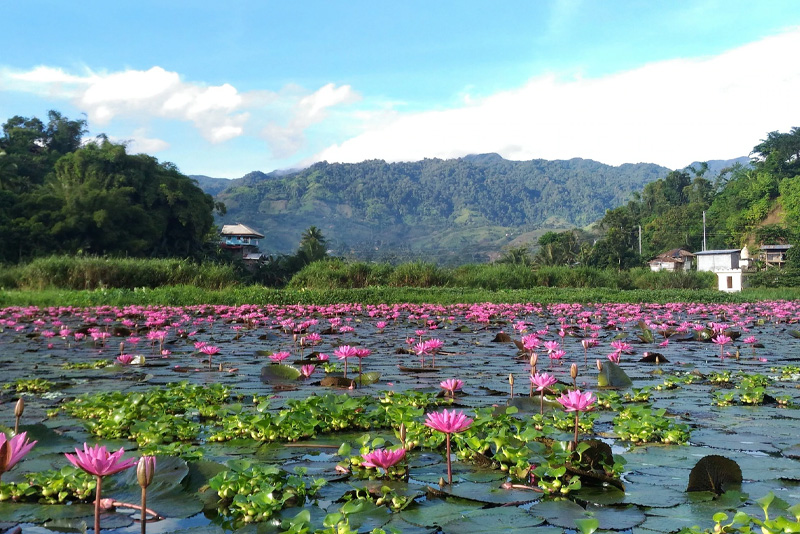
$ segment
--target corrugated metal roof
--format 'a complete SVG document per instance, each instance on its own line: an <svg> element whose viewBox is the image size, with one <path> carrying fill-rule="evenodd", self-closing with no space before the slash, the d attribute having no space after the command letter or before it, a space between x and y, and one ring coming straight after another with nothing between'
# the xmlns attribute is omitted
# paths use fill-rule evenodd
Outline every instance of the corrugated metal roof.
<svg viewBox="0 0 800 534"><path fill-rule="evenodd" d="M722 250L711 250L696 252L693 254L698 255L719 255L737 253L741 253L740 249L724 249Z"/></svg>
<svg viewBox="0 0 800 534"><path fill-rule="evenodd" d="M238 236L249 237L264 238L264 235L243 224L238 223L234 225L224 225L220 233L224 236Z"/></svg>

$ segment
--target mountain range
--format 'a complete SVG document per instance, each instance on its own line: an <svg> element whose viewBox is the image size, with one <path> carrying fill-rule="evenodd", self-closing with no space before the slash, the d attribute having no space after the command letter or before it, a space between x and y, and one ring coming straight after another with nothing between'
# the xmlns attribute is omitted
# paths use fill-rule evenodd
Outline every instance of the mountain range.
<svg viewBox="0 0 800 534"><path fill-rule="evenodd" d="M313 225L321 229L333 254L356 257L362 260L407 261L419 259L444 264L486 261L498 255L504 246L533 244L544 232L587 227L602 217L606 211L624 204L634 191L641 191L645 184L666 176L672 169L647 163L612 166L586 159L509 161L496 154L479 154L456 159L390 163L378 159L351 164L321 162L304 169L264 173L255 171L235 180L193 175L202 189L227 205L227 213L218 219L218 224L243 223L267 235L260 245L263 252L273 254L295 252L303 230ZM709 161L707 178L736 163L748 163L748 158Z"/></svg>

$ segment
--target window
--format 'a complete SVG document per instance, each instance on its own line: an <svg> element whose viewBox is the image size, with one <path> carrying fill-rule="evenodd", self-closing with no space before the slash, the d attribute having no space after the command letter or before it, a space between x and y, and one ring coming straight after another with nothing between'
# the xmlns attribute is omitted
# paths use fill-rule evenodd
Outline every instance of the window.
<svg viewBox="0 0 800 534"><path fill-rule="evenodd" d="M732 289L733 287L733 277L731 276L727 276L727 287L728 289Z"/></svg>

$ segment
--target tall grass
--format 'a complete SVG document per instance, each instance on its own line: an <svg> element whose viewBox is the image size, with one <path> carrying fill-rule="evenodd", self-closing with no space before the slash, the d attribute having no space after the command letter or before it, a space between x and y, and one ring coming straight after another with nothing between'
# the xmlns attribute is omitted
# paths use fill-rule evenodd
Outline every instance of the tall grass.
<svg viewBox="0 0 800 534"><path fill-rule="evenodd" d="M433 264L416 262L402 264L395 267L385 264L352 263L338 260L311 263L293 277L288 286L292 289L320 289L359 288L386 285L393 287L454 287L492 290L523 289L538 287L572 288L651 289L710 289L715 287L716 279L715 274L702 272L653 272L648 269L637 269L629 271L605 270L588 267L571 268L562 266L535 268L509 264L475 264L452 268L441 268Z"/></svg>
<svg viewBox="0 0 800 534"><path fill-rule="evenodd" d="M50 288L73 289L124 288L152 288L169 285L189 285L209 289L218 289L237 284L237 275L231 266L212 263L197 264L187 260L173 259L153 259L107 258L88 256L52 256L33 260L27 264L1 268L0 273L0 288L13 289L42 290Z"/></svg>

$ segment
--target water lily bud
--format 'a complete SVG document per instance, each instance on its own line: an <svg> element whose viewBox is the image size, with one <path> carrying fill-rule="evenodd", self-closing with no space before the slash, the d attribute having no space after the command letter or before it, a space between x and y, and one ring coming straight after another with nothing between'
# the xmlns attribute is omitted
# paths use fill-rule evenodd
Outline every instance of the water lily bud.
<svg viewBox="0 0 800 534"><path fill-rule="evenodd" d="M296 333L294 334L293 335L293 340L296 345L298 339L298 335Z"/></svg>
<svg viewBox="0 0 800 534"><path fill-rule="evenodd" d="M142 456L139 460L137 466L137 481L142 488L145 488L150 485L153 479L156 463L156 458L153 456Z"/></svg>
<svg viewBox="0 0 800 534"><path fill-rule="evenodd" d="M406 427L404 423L401 423L400 428L399 426L400 439L405 449L406 438L406 434L407 432Z"/></svg>
<svg viewBox="0 0 800 534"><path fill-rule="evenodd" d="M25 405L24 400L21 396L17 402L15 406L14 413L15 417L18 418L22 417L24 410Z"/></svg>
<svg viewBox="0 0 800 534"><path fill-rule="evenodd" d="M598 359L596 361L597 370L602 372L603 366L602 360Z"/></svg>
<svg viewBox="0 0 800 534"><path fill-rule="evenodd" d="M538 358L539 357L535 354L531 354L530 359L530 364L532 368L535 368L537 364Z"/></svg>
<svg viewBox="0 0 800 534"><path fill-rule="evenodd" d="M445 479L442 477L440 477L439 484L440 488L443 488L446 484Z"/></svg>
<svg viewBox="0 0 800 534"><path fill-rule="evenodd" d="M578 368L576 363L572 363L570 369L570 375L573 380L577 378L578 374Z"/></svg>
<svg viewBox="0 0 800 534"><path fill-rule="evenodd" d="M120 354L123 354L124 352L124 342L120 342Z"/></svg>
<svg viewBox="0 0 800 534"><path fill-rule="evenodd" d="M509 376L509 383L512 387L514 384L514 379L513 374L510 373Z"/></svg>

